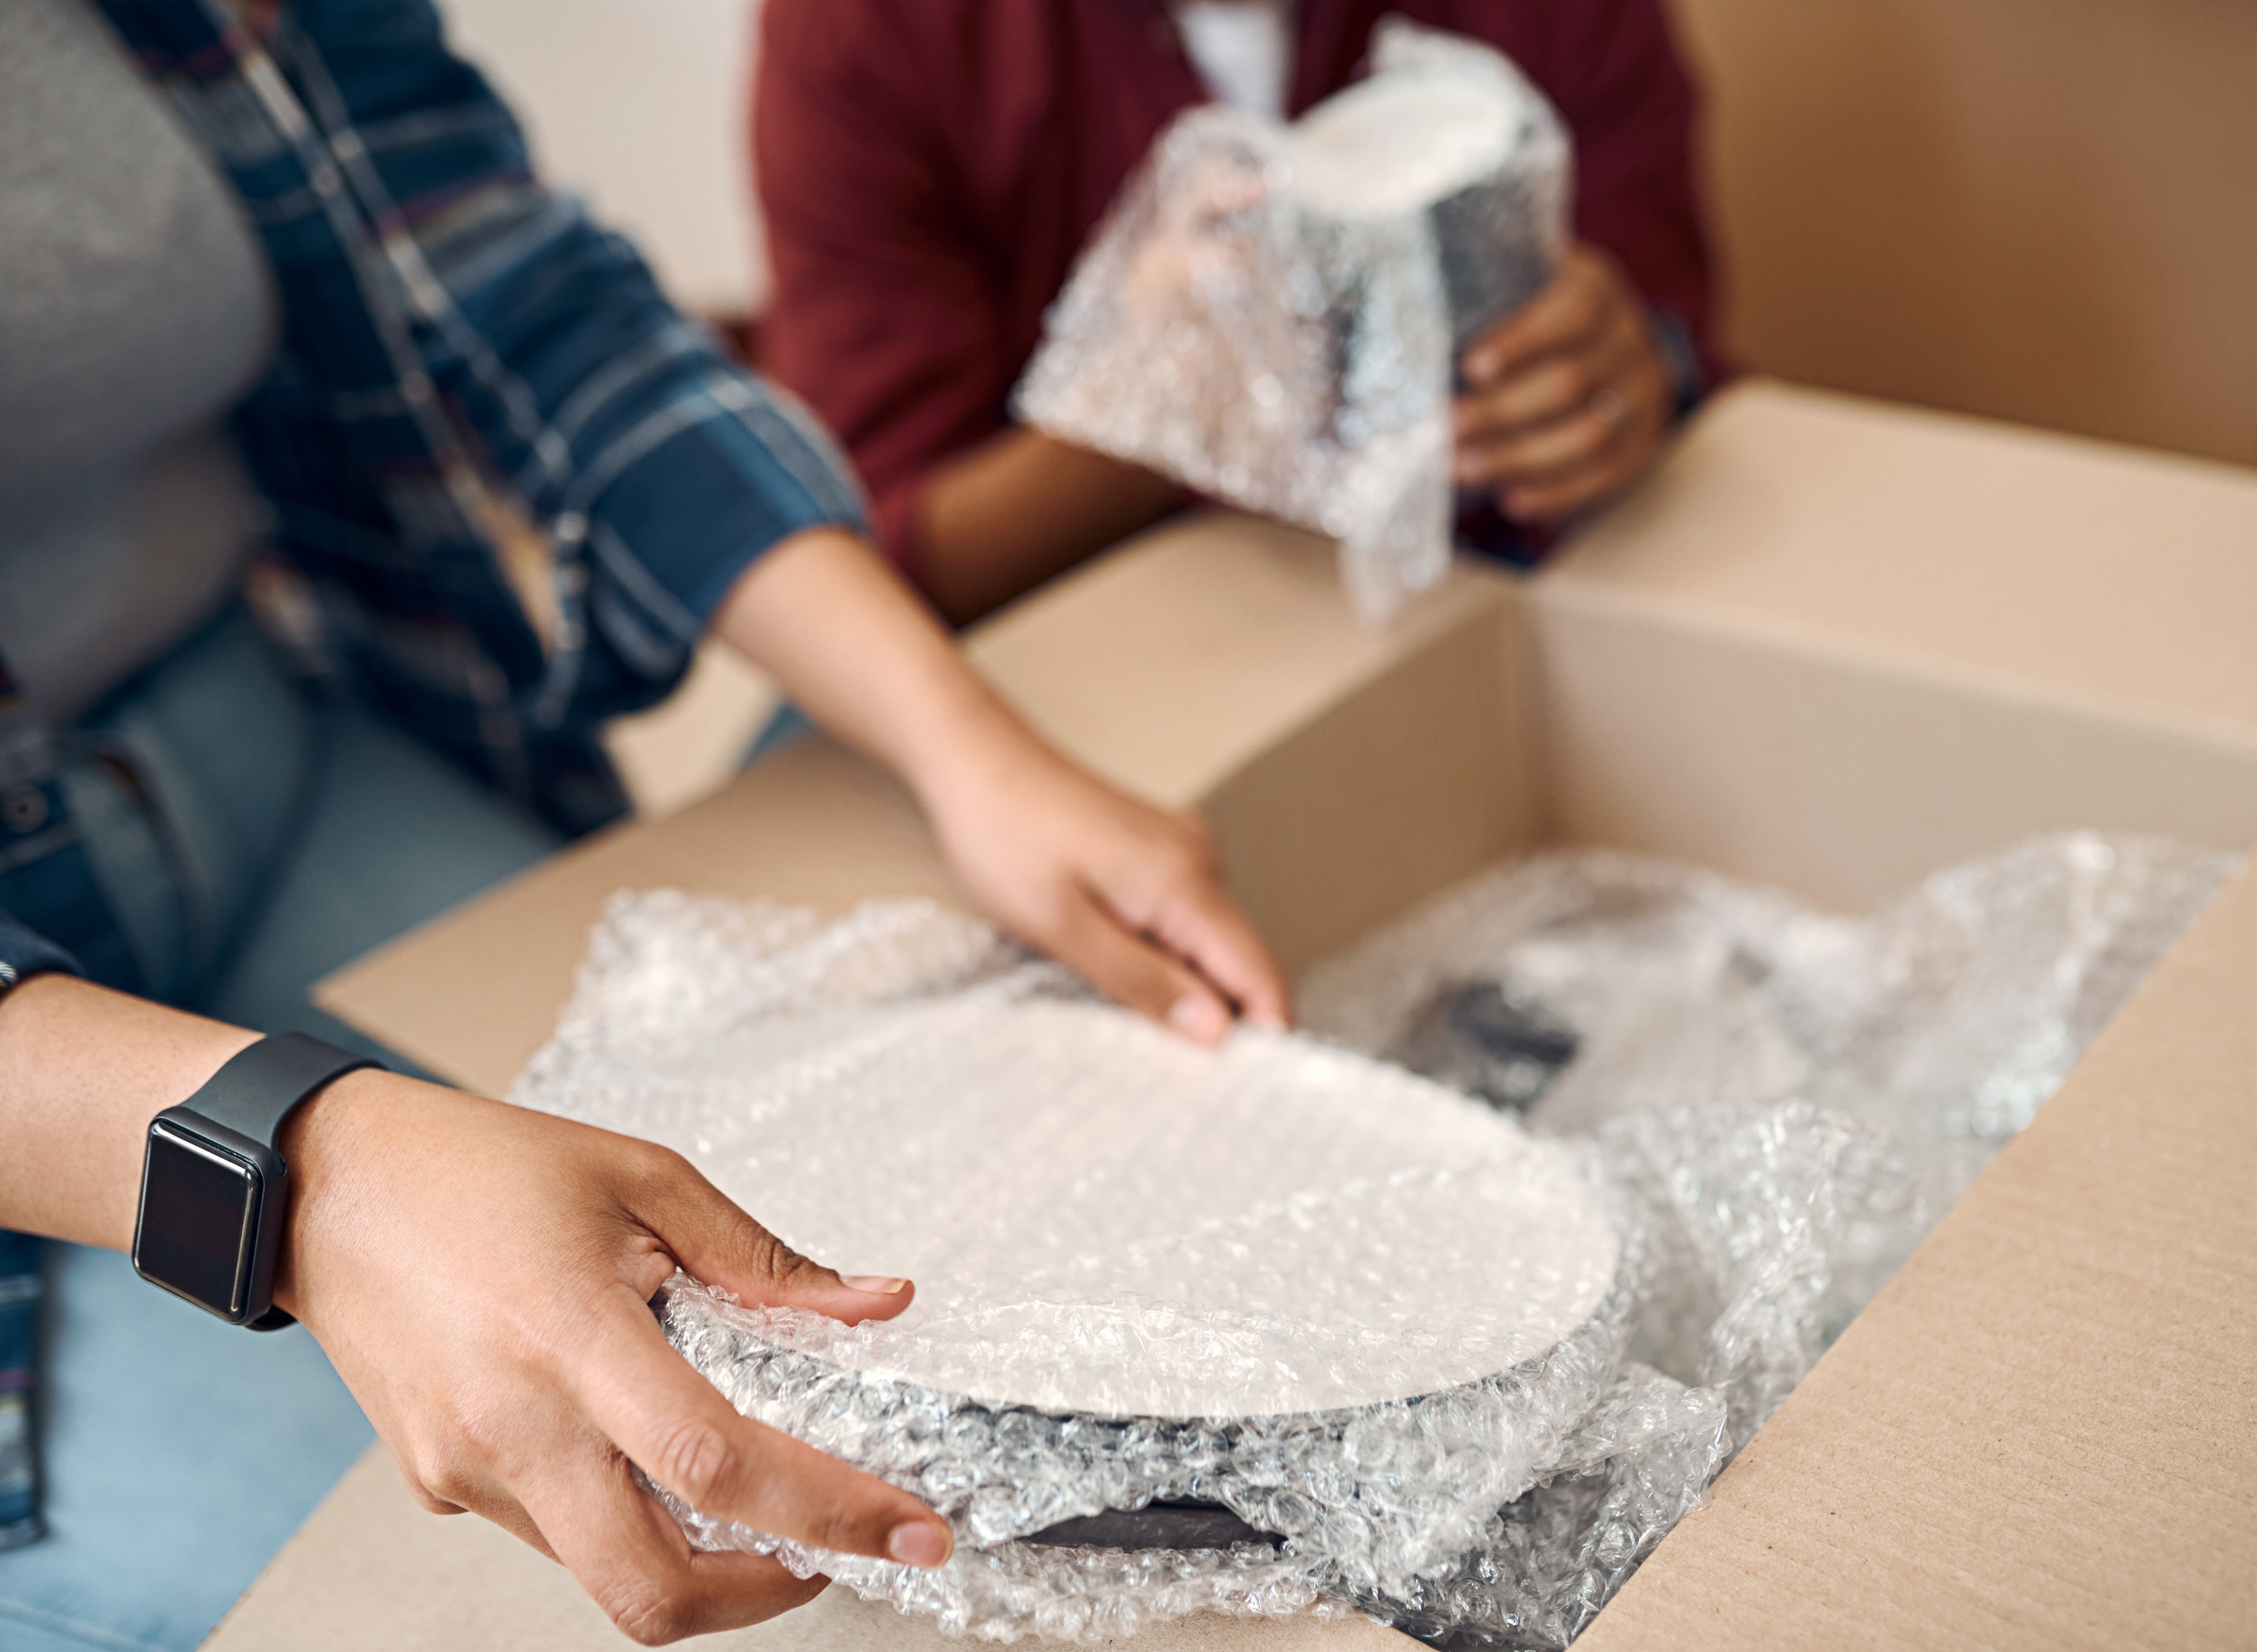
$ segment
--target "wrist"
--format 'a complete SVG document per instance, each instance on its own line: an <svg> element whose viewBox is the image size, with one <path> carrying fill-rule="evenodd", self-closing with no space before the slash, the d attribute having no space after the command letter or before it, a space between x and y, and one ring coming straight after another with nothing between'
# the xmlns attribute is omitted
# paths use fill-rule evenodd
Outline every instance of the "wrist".
<svg viewBox="0 0 2257 1652"><path fill-rule="evenodd" d="M1045 768L1065 766L1065 759L1045 743L966 665L962 669L968 690L949 702L932 702L930 721L892 762L926 812L938 821L969 798L1002 795Z"/></svg>
<svg viewBox="0 0 2257 1652"><path fill-rule="evenodd" d="M232 1057L258 1040L258 1034L166 1008L66 975L34 976L0 998L0 1132L10 1150L0 1157L0 1224L124 1253L132 1245L148 1126L157 1114L187 1099Z"/></svg>
<svg viewBox="0 0 2257 1652"><path fill-rule="evenodd" d="M379 1179L397 1133L430 1137L423 1118L434 1097L454 1098L450 1091L380 1069L365 1069L343 1075L294 1110L278 1133L275 1146L289 1169L289 1204L274 1281L273 1303L301 1320L317 1324L319 1282L328 1273L317 1259L344 1243L350 1248L357 1188Z"/></svg>

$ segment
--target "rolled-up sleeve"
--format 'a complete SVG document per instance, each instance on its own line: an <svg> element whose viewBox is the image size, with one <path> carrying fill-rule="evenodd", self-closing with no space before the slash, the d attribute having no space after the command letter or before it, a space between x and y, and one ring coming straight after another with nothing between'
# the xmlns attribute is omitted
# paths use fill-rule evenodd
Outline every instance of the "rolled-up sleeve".
<svg viewBox="0 0 2257 1652"><path fill-rule="evenodd" d="M331 22L320 40L364 166L353 180L385 235L386 261L414 319L421 385L478 444L482 460L548 533L560 556L559 591L589 653L632 677L669 682L738 577L766 549L818 525L863 530L867 512L842 454L796 399L732 362L710 331L675 309L632 244L592 222L577 199L538 182L520 128L477 71L452 55L428 5L361 7L366 28Z"/></svg>
<svg viewBox="0 0 2257 1652"><path fill-rule="evenodd" d="M4 909L0 909L0 996L25 980L46 973L82 974L78 963L68 952L15 920Z"/></svg>

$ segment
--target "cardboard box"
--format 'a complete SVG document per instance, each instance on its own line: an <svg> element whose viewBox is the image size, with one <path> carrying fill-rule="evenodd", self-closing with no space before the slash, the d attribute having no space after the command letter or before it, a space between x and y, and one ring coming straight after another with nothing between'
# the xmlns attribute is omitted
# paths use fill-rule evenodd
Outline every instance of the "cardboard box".
<svg viewBox="0 0 2257 1652"><path fill-rule="evenodd" d="M1305 965L1489 860L1545 841L1598 842L1672 854L1862 909L1948 862L2055 827L2147 829L2232 846L2257 842L2257 476L1758 383L1722 398L1649 483L1532 580L1468 567L1383 631L1353 622L1320 545L1269 524L1209 517L1148 537L997 618L973 643L982 667L1070 750L1143 793L1207 815L1243 900L1291 967ZM2250 1645L2257 1616L2257 874L2224 893L2044 1108L1584 1638L1588 1648ZM499 1091L548 1033L599 902L616 887L672 885L843 907L868 893L961 898L901 789L833 746L810 739L684 814L584 844L333 978L323 1001L435 1070ZM619 1642L568 1578L492 1528L416 1512L379 1449L326 1501L213 1639L216 1649L598 1647ZM830 1592L810 1608L727 1641L775 1649L944 1645L928 1627ZM1411 1645L1369 1623L1206 1620L1150 1635L1153 1650Z"/></svg>

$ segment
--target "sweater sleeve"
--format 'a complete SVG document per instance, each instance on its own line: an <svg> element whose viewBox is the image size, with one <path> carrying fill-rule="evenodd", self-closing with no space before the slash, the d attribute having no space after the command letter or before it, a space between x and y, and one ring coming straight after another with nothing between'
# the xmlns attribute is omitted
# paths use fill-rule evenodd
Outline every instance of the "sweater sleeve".
<svg viewBox="0 0 2257 1652"><path fill-rule="evenodd" d="M1696 173L1697 95L1659 0L1581 0L1553 9L1545 62L1536 72L1573 132L1576 151L1575 232L1617 258L1667 332L1678 328L1705 381L1713 383L1723 364L1714 332L1712 264Z"/></svg>
<svg viewBox="0 0 2257 1652"><path fill-rule="evenodd" d="M896 37L901 20L874 0L768 0L753 105L753 152L775 283L763 342L769 367L841 436L872 495L879 540L899 566L916 573L917 501L926 471L941 456L972 445L1004 427L1010 371L994 278L965 222L964 194L953 174L952 135L974 124L933 107L934 91L918 72L916 43Z"/></svg>

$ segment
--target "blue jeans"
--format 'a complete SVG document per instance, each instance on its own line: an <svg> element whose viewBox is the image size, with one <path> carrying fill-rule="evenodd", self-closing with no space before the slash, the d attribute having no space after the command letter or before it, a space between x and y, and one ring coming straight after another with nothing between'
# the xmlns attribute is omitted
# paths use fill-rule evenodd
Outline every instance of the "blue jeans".
<svg viewBox="0 0 2257 1652"><path fill-rule="evenodd" d="M534 862L559 846L556 832L368 712L314 702L277 674L246 618L232 612L181 648L81 731L67 787L100 878L154 990L172 1001L261 1030L300 1029L358 1048L371 1045L308 1003L310 984L355 957ZM259 1336L232 1328L140 1281L123 1256L79 1247L51 1246L39 1404L48 1538L0 1556L0 1646L11 1652L195 1648L373 1436L369 1423L304 1329Z"/></svg>

